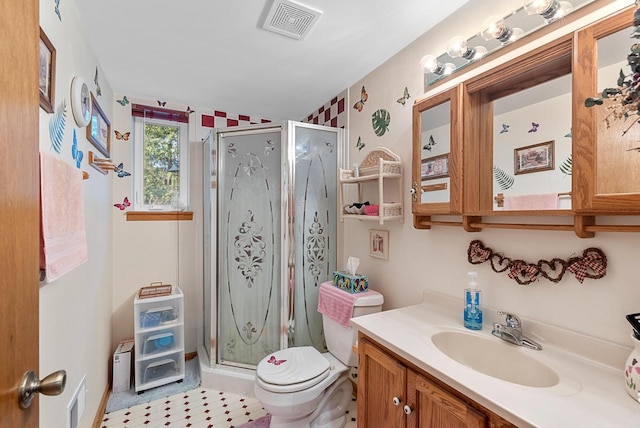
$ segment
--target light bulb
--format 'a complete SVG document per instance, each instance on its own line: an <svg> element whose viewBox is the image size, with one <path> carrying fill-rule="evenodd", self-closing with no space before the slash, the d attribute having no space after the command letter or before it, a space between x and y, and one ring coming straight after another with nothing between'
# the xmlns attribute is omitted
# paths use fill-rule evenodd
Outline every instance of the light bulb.
<svg viewBox="0 0 640 428"><path fill-rule="evenodd" d="M440 64L435 56L430 54L423 57L420 62L425 71L436 74L441 75L444 73L444 67Z"/></svg>
<svg viewBox="0 0 640 428"><path fill-rule="evenodd" d="M572 11L572 4L566 1L550 0L534 0L525 6L526 12L530 15L537 14L543 17L548 23L554 20L565 16Z"/></svg>
<svg viewBox="0 0 640 428"><path fill-rule="evenodd" d="M469 53L470 49L468 47L466 39L461 36L456 36L449 40L446 51L448 55L452 58L465 57L463 58L470 59L466 56L473 56L473 52Z"/></svg>
<svg viewBox="0 0 640 428"><path fill-rule="evenodd" d="M481 36L486 40L496 39L502 43L508 43L513 32L511 28L507 26L503 18L496 15L493 15L486 18L482 25Z"/></svg>
<svg viewBox="0 0 640 428"><path fill-rule="evenodd" d="M443 67L443 74L445 75L449 75L453 73L456 69L456 68L455 64L451 63L445 63Z"/></svg>
<svg viewBox="0 0 640 428"><path fill-rule="evenodd" d="M479 59L485 56L488 52L487 48L483 46L478 46L474 48L474 55L472 59L475 60Z"/></svg>

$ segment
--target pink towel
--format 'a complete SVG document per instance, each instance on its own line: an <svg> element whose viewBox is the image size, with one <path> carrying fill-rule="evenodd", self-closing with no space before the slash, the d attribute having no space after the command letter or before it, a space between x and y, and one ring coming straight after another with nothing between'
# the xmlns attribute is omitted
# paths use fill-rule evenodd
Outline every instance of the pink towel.
<svg viewBox="0 0 640 428"><path fill-rule="evenodd" d="M46 283L52 282L81 264L87 261L87 249L84 222L83 195L83 184L82 171L72 165L53 155L40 152L41 180L41 222L40 245L40 269L45 271L44 279Z"/></svg>
<svg viewBox="0 0 640 428"><path fill-rule="evenodd" d="M370 291L353 294L338 288L331 282L325 282L320 285L318 304L318 312L326 316L347 328L350 328L350 318L352 318L354 303L360 297L378 293L375 291Z"/></svg>
<svg viewBox="0 0 640 428"><path fill-rule="evenodd" d="M558 197L557 193L551 193L547 194L537 194L514 196L504 196L504 210L555 210L558 206Z"/></svg>

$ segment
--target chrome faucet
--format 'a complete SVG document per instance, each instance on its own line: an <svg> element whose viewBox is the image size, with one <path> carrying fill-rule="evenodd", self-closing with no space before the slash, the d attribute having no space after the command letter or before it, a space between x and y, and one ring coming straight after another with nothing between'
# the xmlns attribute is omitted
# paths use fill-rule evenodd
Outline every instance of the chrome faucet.
<svg viewBox="0 0 640 428"><path fill-rule="evenodd" d="M522 330L522 324L520 320L516 315L508 313L499 310L497 314L506 316L506 321L504 325L499 323L494 323L492 333L495 336L501 338L501 339L514 344L536 350L542 350L542 346L533 340L523 335Z"/></svg>

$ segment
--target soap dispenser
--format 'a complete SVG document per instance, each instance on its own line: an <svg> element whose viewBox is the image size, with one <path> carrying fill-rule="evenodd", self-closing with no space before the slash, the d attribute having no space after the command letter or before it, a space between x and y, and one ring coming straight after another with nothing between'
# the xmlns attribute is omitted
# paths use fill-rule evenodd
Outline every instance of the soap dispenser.
<svg viewBox="0 0 640 428"><path fill-rule="evenodd" d="M478 289L478 285L476 281L477 276L477 272L468 272L469 280L468 288L465 289L464 300L465 307L464 308L464 327L473 330L482 330L482 325L481 296L481 290Z"/></svg>

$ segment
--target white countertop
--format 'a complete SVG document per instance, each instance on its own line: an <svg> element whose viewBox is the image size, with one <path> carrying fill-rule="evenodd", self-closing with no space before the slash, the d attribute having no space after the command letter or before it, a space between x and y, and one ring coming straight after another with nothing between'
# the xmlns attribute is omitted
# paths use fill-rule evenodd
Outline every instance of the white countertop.
<svg viewBox="0 0 640 428"><path fill-rule="evenodd" d="M543 346L542 352L508 344L551 368L561 377L559 383L551 387L527 387L488 376L459 363L442 353L431 341L430 336L441 331L456 331L479 335L500 342L505 342L491 335L492 323L500 320L494 310L483 309L484 326L481 331L466 330L462 324L462 300L426 291L423 304L363 316L350 319L353 326L403 358L519 427L569 428L576 427L640 427L640 404L626 393L623 367L631 349L548 325L523 319L523 333Z"/></svg>

